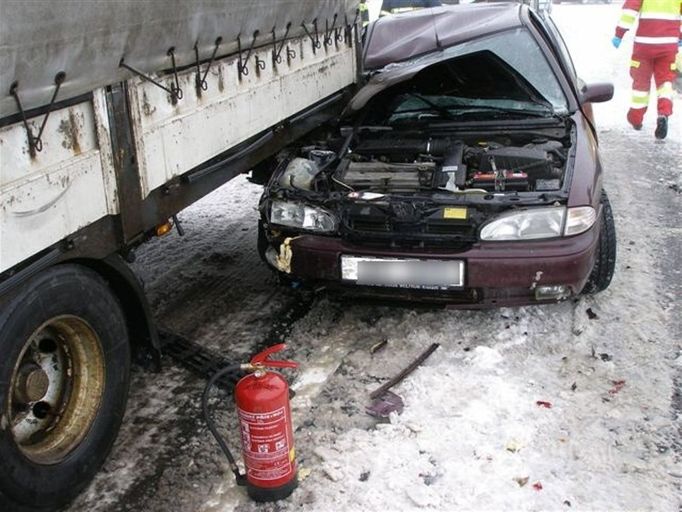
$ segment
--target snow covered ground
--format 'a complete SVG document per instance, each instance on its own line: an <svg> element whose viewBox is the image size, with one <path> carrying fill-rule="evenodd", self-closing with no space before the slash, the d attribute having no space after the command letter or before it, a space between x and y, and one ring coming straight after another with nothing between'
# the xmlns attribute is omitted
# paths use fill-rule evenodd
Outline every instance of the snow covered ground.
<svg viewBox="0 0 682 512"><path fill-rule="evenodd" d="M653 141L654 117L650 115L641 133L629 130L624 118L629 100L629 42L614 51L609 41L620 11L618 5L554 5L554 16L569 45L580 75L587 81L613 81L617 86L615 100L595 107L605 170L605 184L614 207L619 239L618 267L611 287L601 295L550 306L477 312L400 308L316 299L307 315L293 324L287 357L301 362L301 369L288 374L297 394L292 402L299 465L305 478L290 499L276 504L256 506L234 484L225 461L200 418L198 402L204 383L165 358L161 375L135 372L126 420L109 461L85 493L71 506L71 512L134 510L158 511L415 510L679 510L682 505L682 364L681 266L682 104L678 95L668 141ZM261 189L240 177L181 214L188 235L155 241L140 250L135 269L144 280L159 323L219 352L229 360L244 360L264 343L282 309L294 299L292 293L280 287L255 253L257 202ZM393 390L406 401L403 414L381 423L364 413L369 393L434 342L442 345L421 368ZM237 433L231 398L216 415L236 447ZM381 339L389 340L386 348L371 356L369 348Z"/></svg>

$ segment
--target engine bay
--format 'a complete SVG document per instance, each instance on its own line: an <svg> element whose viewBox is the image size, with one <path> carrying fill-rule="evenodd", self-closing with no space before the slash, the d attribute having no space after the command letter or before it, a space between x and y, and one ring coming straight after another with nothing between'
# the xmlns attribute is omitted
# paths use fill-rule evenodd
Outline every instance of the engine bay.
<svg viewBox="0 0 682 512"><path fill-rule="evenodd" d="M427 192L499 194L559 191L564 187L570 143L560 139L519 134L515 136L477 137L397 137L391 132L384 133L378 132L344 141L334 140L321 141L299 148L280 173L276 182L281 188L293 190L370 192L382 194Z"/></svg>
<svg viewBox="0 0 682 512"><path fill-rule="evenodd" d="M261 201L260 210L266 226L273 226L267 233L269 243L276 247L288 236L296 235L298 225L304 231L334 233L351 242L389 247L444 247L463 250L478 240L478 231L491 219L507 210L529 206L555 206L565 203L570 186L574 148L572 124L555 124L549 128L491 131L437 133L433 132L396 130L380 126L366 127L343 127L339 130L315 133L298 145L282 152Z"/></svg>

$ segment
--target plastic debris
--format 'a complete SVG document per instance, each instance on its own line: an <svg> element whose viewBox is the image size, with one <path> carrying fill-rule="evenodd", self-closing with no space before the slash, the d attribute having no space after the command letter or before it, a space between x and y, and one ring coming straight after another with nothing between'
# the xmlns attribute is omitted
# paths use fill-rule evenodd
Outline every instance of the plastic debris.
<svg viewBox="0 0 682 512"><path fill-rule="evenodd" d="M366 407L366 412L372 416L380 418L386 418L393 412L402 413L404 409L404 402L400 396L390 391L385 391L382 395L374 400L370 405Z"/></svg>
<svg viewBox="0 0 682 512"><path fill-rule="evenodd" d="M590 320L599 319L599 317L591 308L587 308L586 311L586 313L588 317Z"/></svg>
<svg viewBox="0 0 682 512"><path fill-rule="evenodd" d="M613 386L609 391L609 394L614 395L618 393L625 385L625 380L618 380L616 381L611 381Z"/></svg>
<svg viewBox="0 0 682 512"><path fill-rule="evenodd" d="M382 340L374 344L370 347L370 354L374 354L379 351L383 349L387 346L388 342L387 338Z"/></svg>
<svg viewBox="0 0 682 512"><path fill-rule="evenodd" d="M303 481L311 474L312 470L312 469L305 467L300 467L298 470L298 478L299 482Z"/></svg>
<svg viewBox="0 0 682 512"><path fill-rule="evenodd" d="M525 477L515 477L514 480L520 487L524 487L528 482L529 481L529 477L527 476Z"/></svg>
<svg viewBox="0 0 682 512"><path fill-rule="evenodd" d="M508 452L515 453L517 452L522 448L522 444L516 440L512 440L507 443L507 444L505 448Z"/></svg>
<svg viewBox="0 0 682 512"><path fill-rule="evenodd" d="M532 488L536 491L541 491L543 488L542 484L539 481L532 484Z"/></svg>
<svg viewBox="0 0 682 512"><path fill-rule="evenodd" d="M551 409L552 407L552 406L551 402L540 400L539 400L535 402L537 406L542 407L547 409Z"/></svg>

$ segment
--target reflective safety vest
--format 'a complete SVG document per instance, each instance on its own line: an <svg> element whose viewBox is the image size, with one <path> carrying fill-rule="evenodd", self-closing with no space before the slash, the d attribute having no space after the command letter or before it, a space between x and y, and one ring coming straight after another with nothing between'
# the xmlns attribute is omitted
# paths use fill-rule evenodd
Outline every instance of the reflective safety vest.
<svg viewBox="0 0 682 512"><path fill-rule="evenodd" d="M673 52L677 50L678 43L682 36L681 14L682 10L682 0L626 0L623 6L621 17L615 31L616 37L622 38L627 31L633 26L634 22L638 19L638 25L634 39L636 50L639 45L643 50L647 47L669 50Z"/></svg>

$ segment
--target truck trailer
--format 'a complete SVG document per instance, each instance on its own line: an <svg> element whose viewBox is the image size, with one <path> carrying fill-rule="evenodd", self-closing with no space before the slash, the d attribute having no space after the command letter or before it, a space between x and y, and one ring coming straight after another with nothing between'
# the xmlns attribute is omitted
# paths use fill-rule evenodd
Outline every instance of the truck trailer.
<svg viewBox="0 0 682 512"><path fill-rule="evenodd" d="M337 116L354 91L361 75L360 21L357 0L148 0L144 2L79 0L0 0L0 510L54 510L73 500L101 467L116 437L126 406L131 362L158 368L160 352L159 337L141 284L129 266L139 245L174 228L181 232L178 212L239 174L264 168L282 148Z"/></svg>

